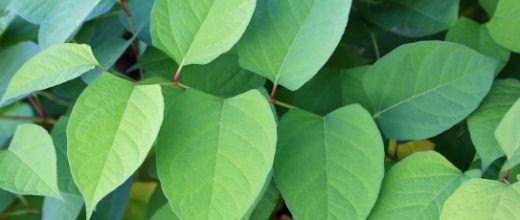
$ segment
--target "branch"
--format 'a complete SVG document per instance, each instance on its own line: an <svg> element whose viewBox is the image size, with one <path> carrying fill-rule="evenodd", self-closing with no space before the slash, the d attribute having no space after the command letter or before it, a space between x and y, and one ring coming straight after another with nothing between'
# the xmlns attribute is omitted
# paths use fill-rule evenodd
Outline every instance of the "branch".
<svg viewBox="0 0 520 220"><path fill-rule="evenodd" d="M138 63L139 59L139 42L135 39L137 39L137 33L131 12L128 7L127 2L127 0L118 0L118 1L121 6L123 11L126 15L129 23L131 33L133 38L134 38L132 44L132 49L135 55L136 60ZM139 71L140 79L144 79L144 74L142 70L140 68Z"/></svg>
<svg viewBox="0 0 520 220"><path fill-rule="evenodd" d="M37 123L42 123L55 124L57 121L57 119L52 118L48 118L44 119L40 117L32 117L16 116L4 115L0 115L0 120L5 120L24 121L31 121Z"/></svg>

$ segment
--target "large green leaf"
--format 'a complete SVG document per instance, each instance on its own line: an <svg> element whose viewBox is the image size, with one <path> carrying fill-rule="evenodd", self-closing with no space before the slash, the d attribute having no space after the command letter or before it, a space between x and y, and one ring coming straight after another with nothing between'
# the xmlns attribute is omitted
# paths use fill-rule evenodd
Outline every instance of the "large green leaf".
<svg viewBox="0 0 520 220"><path fill-rule="evenodd" d="M0 151L0 184L0 188L4 189L11 192L20 194L41 195L53 196L62 199L58 188L57 179L56 156L52 140L50 136L44 128L33 124L24 124L18 126L8 149Z"/></svg>
<svg viewBox="0 0 520 220"><path fill-rule="evenodd" d="M517 97L518 99L506 113L497 127L495 133L496 138L506 156L511 167L515 166L520 164L520 98Z"/></svg>
<svg viewBox="0 0 520 220"><path fill-rule="evenodd" d="M495 11L498 4L499 0L479 0L479 3L481 6L486 12L490 17L492 17Z"/></svg>
<svg viewBox="0 0 520 220"><path fill-rule="evenodd" d="M243 217L258 197L271 170L276 146L276 126L274 116L266 99L256 89L228 99L222 99L193 89L189 89L176 98L166 112L166 117L157 142L157 169L164 193L168 199L173 210L181 219L239 219Z"/></svg>
<svg viewBox="0 0 520 220"><path fill-rule="evenodd" d="M58 181L58 185L61 192L70 194L74 194L79 195L80 193L75 184L71 175L69 163L67 157L67 140L66 129L68 124L69 118L68 116L62 116L54 126L51 132L51 136L54 144L57 156Z"/></svg>
<svg viewBox="0 0 520 220"><path fill-rule="evenodd" d="M251 213L247 217L242 219L257 220L262 220L269 219L279 202L280 196L280 192L279 192L273 179L271 177L268 183L267 181L265 187L266 187L265 192L258 199L257 203L255 207L250 207L253 209L250 209Z"/></svg>
<svg viewBox="0 0 520 220"><path fill-rule="evenodd" d="M176 215L171 209L168 204L166 204L161 207L161 208L157 210L151 218L151 220L181 220Z"/></svg>
<svg viewBox="0 0 520 220"><path fill-rule="evenodd" d="M446 41L456 42L467 46L488 56L499 59L501 62L500 69L504 67L508 61L510 57L510 52L495 42L489 33L487 27L465 17L461 17L455 24L453 27L451 27L446 36Z"/></svg>
<svg viewBox="0 0 520 220"><path fill-rule="evenodd" d="M101 0L75 0L73 1L60 1L51 11L47 11L47 15L44 21L41 23L38 35L38 42L44 49L54 45L66 42L77 30L90 13Z"/></svg>
<svg viewBox="0 0 520 220"><path fill-rule="evenodd" d="M152 9L151 22L151 34L154 45L173 58L181 66L192 64L205 64L210 62L223 53L230 50L234 44L238 41L244 32L253 14L255 6L255 0L156 0Z"/></svg>
<svg viewBox="0 0 520 220"><path fill-rule="evenodd" d="M289 111L280 122L278 134L279 139L274 167L275 180L284 200L294 217L298 219L366 219L376 201L384 173L384 151L382 139L376 125L368 112L359 105L352 105L338 109L323 117L296 109Z"/></svg>
<svg viewBox="0 0 520 220"><path fill-rule="evenodd" d="M467 122L469 130L471 135L471 139L482 161L482 169L486 170L495 160L504 155L503 151L494 135L496 128L508 110L520 96L520 81L514 79L496 80L495 81L489 94L483 101L477 110L468 117Z"/></svg>
<svg viewBox="0 0 520 220"><path fill-rule="evenodd" d="M0 101L4 95L8 85L11 78L24 63L40 51L39 47L34 43L30 41L25 41L16 44L7 48L0 50L0 55Z"/></svg>
<svg viewBox="0 0 520 220"><path fill-rule="evenodd" d="M444 204L440 218L442 220L458 220L462 219L481 220L503 220L520 219L520 184L507 185L496 181L481 179L472 179L463 183Z"/></svg>
<svg viewBox="0 0 520 220"><path fill-rule="evenodd" d="M440 215L443 203L459 186L465 178L460 171L441 155L433 151L415 153L394 165L386 175L384 180L379 198L369 218L373 220L390 220L427 219L436 220Z"/></svg>
<svg viewBox="0 0 520 220"><path fill-rule="evenodd" d="M13 134L19 124L31 123L30 121L20 120L11 120L0 118L0 149L2 149L1 146L5 144ZM21 103L17 103L10 105L0 109L0 115L4 116L25 117L33 117L33 112L32 108L29 104Z"/></svg>
<svg viewBox="0 0 520 220"><path fill-rule="evenodd" d="M496 42L512 51L516 52L520 52L520 35L518 34L520 31L520 1L516 0L500 0L498 4L494 14L487 26L491 35Z"/></svg>
<svg viewBox="0 0 520 220"><path fill-rule="evenodd" d="M244 68L264 76L276 84L280 84L291 90L295 90L311 79L326 62L333 52L340 40L346 26L352 0L307 0L301 1L279 0L258 0L256 11L245 34L239 43L239 52L240 64Z"/></svg>
<svg viewBox="0 0 520 220"><path fill-rule="evenodd" d="M88 217L97 203L105 196L127 180L142 163L155 140L163 118L164 105L160 87L156 85L143 85L135 86L130 82L116 77L109 74L105 74L86 88L77 101L71 114L67 130L67 152L73 178L85 200Z"/></svg>
<svg viewBox="0 0 520 220"><path fill-rule="evenodd" d="M4 190L0 189L0 213L4 211L7 208L17 199L15 195Z"/></svg>
<svg viewBox="0 0 520 220"><path fill-rule="evenodd" d="M387 138L400 140L421 139L434 136L446 130L462 120L475 110L489 90L491 86L498 61L483 55L462 45L450 42L432 41L424 41L404 45L396 49L372 65L363 79L364 87L373 106L373 115Z"/></svg>
<svg viewBox="0 0 520 220"><path fill-rule="evenodd" d="M12 100L26 95L32 92L45 89L57 85L75 78L99 64L93 55L90 46L86 45L72 44L67 43L54 46L45 50L33 57L22 66L12 77L7 87L4 95L0 102L0 106Z"/></svg>
<svg viewBox="0 0 520 220"><path fill-rule="evenodd" d="M431 35L447 29L456 22L458 16L459 6L459 0L444 0L440 1L422 0L386 0L375 3L363 3L359 4L361 10L366 19L382 28L407 37L421 37Z"/></svg>

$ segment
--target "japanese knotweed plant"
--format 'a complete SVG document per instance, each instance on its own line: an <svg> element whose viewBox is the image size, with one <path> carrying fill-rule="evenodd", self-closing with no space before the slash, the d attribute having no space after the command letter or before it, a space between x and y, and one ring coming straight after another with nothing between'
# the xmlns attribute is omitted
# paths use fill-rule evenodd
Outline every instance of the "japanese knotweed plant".
<svg viewBox="0 0 520 220"><path fill-rule="evenodd" d="M166 220L368 219L375 220L440 219L451 220L468 219L499 220L520 219L520 117L520 1L516 0L115 0L0 0L0 219L86 220L141 219Z"/></svg>

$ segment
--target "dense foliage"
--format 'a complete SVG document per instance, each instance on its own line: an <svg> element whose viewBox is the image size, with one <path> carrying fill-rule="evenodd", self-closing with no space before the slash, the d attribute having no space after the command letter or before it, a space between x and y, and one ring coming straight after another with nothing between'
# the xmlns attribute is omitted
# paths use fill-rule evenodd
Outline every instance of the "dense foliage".
<svg viewBox="0 0 520 220"><path fill-rule="evenodd" d="M65 220L78 219L111 220L117 219L188 220L208 219L239 220L293 219L304 220L339 219L405 220L410 219L490 219L499 220L520 219L520 109L520 0L126 0L0 0L0 219L22 219Z"/></svg>

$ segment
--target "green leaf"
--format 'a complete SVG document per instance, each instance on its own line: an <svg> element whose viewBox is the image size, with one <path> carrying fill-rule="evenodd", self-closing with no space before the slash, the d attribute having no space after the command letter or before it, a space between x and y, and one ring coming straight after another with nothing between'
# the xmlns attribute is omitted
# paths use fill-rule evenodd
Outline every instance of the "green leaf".
<svg viewBox="0 0 520 220"><path fill-rule="evenodd" d="M0 190L0 213L4 211L7 208L16 200L16 196L13 194L8 192L1 189Z"/></svg>
<svg viewBox="0 0 520 220"><path fill-rule="evenodd" d="M66 42L78 29L87 17L100 1L101 0L76 0L74 1L60 1L52 10L47 12L48 14L40 25L40 29L38 35L38 43L44 48L48 48L54 45Z"/></svg>
<svg viewBox="0 0 520 220"><path fill-rule="evenodd" d="M261 87L265 84L265 79L258 75L240 68L236 51L232 51L222 55L207 65L195 65L189 66L183 69L183 72L180 76L180 81L188 85L193 88L218 96L231 97L247 91Z"/></svg>
<svg viewBox="0 0 520 220"><path fill-rule="evenodd" d="M366 219L376 201L384 173L384 146L379 132L369 113L359 105L352 105L338 109L323 117L296 109L291 110L281 119L278 133L279 139L274 167L274 177L286 204L296 219Z"/></svg>
<svg viewBox="0 0 520 220"><path fill-rule="evenodd" d="M0 101L4 95L8 85L11 78L24 63L40 51L39 47L34 43L30 41L25 41L16 44L0 51L0 70L2 70L2 74L0 74Z"/></svg>
<svg viewBox="0 0 520 220"><path fill-rule="evenodd" d="M68 156L73 178L85 200L87 216L91 214L97 203L105 196L127 180L143 162L154 141L162 122L164 105L160 87L156 85L142 85L136 86L129 82L109 74L105 74L86 88L77 101L72 111L67 130L68 149Z"/></svg>
<svg viewBox="0 0 520 220"><path fill-rule="evenodd" d="M378 200L368 219L402 220L403 219L438 219L444 202L459 186L465 178L460 171L441 155L433 151L428 151L424 152L417 152L401 161L392 167L385 177Z"/></svg>
<svg viewBox="0 0 520 220"><path fill-rule="evenodd" d="M507 112L504 116L501 121L498 125L495 131L495 136L503 151L507 157L509 165L512 167L520 164L520 97L517 100Z"/></svg>
<svg viewBox="0 0 520 220"><path fill-rule="evenodd" d="M95 210L92 214L91 220L97 220L118 219L122 219L126 205L128 201L131 190L131 187L135 180L131 177L116 189L109 194L100 201Z"/></svg>
<svg viewBox="0 0 520 220"><path fill-rule="evenodd" d="M5 9L0 6L0 38L8 27L9 27L10 23L14 20L15 16L15 14L9 10Z"/></svg>
<svg viewBox="0 0 520 220"><path fill-rule="evenodd" d="M145 76L160 76L164 77L168 79L173 79L174 74L173 71L178 68L178 65L167 55L160 50L154 47L149 46L144 53L137 63L137 67L145 71Z"/></svg>
<svg viewBox="0 0 520 220"><path fill-rule="evenodd" d="M45 50L33 57L22 66L12 77L7 87L4 95L0 102L0 106L6 103L10 102L14 99L21 97L38 90L42 90L65 82L75 78L87 71L94 68L98 63L92 53L91 49L88 45L70 44L67 43L54 46Z"/></svg>
<svg viewBox="0 0 520 220"><path fill-rule="evenodd" d="M468 117L467 122L472 141L482 161L482 170L486 170L494 161L504 155L504 152L500 146L494 134L497 127L504 116L509 109L520 96L520 81L513 79L504 79L495 81L489 94L483 101L477 110Z"/></svg>
<svg viewBox="0 0 520 220"><path fill-rule="evenodd" d="M5 119L0 117L0 149L2 149L1 146L5 144L14 133L18 125L23 124L30 123L30 120L25 121L23 120L11 120ZM32 117L33 115L32 107L28 104L22 103L15 103L15 104L8 106L4 108L0 109L0 115L4 116L27 117Z"/></svg>
<svg viewBox="0 0 520 220"><path fill-rule="evenodd" d="M492 18L487 26L492 37L497 43L512 51L519 53L520 51L520 35L518 34L520 31L520 2L516 0L499 0L496 10Z"/></svg>
<svg viewBox="0 0 520 220"><path fill-rule="evenodd" d="M168 199L173 210L181 219L239 219L243 217L258 197L271 170L276 146L276 128L275 119L266 98L256 89L228 99L222 99L192 89L188 89L176 98L166 111L166 117L157 142L157 169L164 193Z"/></svg>
<svg viewBox="0 0 520 220"><path fill-rule="evenodd" d="M0 188L4 189L11 192L19 194L41 195L52 196L60 199L62 198L58 189L57 179L56 156L51 137L44 128L33 124L24 124L18 126L8 149L0 151L0 184Z"/></svg>
<svg viewBox="0 0 520 220"><path fill-rule="evenodd" d="M172 0L156 0L152 9L151 22L151 34L154 45L173 58L181 66L193 64L206 64L213 60L223 53L229 51L232 47L240 38L244 32L253 14L255 6L255 0Z"/></svg>
<svg viewBox="0 0 520 220"><path fill-rule="evenodd" d="M499 0L479 0L479 3L481 6L486 12L490 17L492 17L495 11L498 4Z"/></svg>
<svg viewBox="0 0 520 220"><path fill-rule="evenodd" d="M421 0L387 0L380 1L376 4L366 3L359 4L361 11L366 19L384 29L403 36L412 37L422 37L438 33L447 29L455 23L457 19L459 10L459 0L445 0L441 1Z"/></svg>
<svg viewBox="0 0 520 220"><path fill-rule="evenodd" d="M138 38L150 45L152 41L150 33L150 16L153 5L156 0L133 0L131 1L127 1L128 7L132 17L136 31L138 34ZM128 17L126 13L121 9L118 17L121 23L125 27L127 31L131 32L133 30L130 26Z"/></svg>
<svg viewBox="0 0 520 220"><path fill-rule="evenodd" d="M9 6L10 9L14 11L17 15L30 22L36 24L41 24L49 14L51 14L53 10L61 1L59 0L13 0Z"/></svg>
<svg viewBox="0 0 520 220"><path fill-rule="evenodd" d="M152 216L151 220L181 220L176 215L171 209L168 204L164 204L159 210L158 208L157 212Z"/></svg>
<svg viewBox="0 0 520 220"><path fill-rule="evenodd" d="M444 204L440 218L442 220L457 220L462 219L485 220L499 220L520 219L520 195L520 184L506 185L506 184L490 180L480 179L472 179L463 183Z"/></svg>
<svg viewBox="0 0 520 220"><path fill-rule="evenodd" d="M54 126L51 132L51 136L54 144L57 156L58 183L58 186L61 192L69 194L74 194L78 195L81 194L74 183L70 169L69 163L67 157L67 142L66 129L68 124L69 118L68 116L62 116Z"/></svg>
<svg viewBox="0 0 520 220"><path fill-rule="evenodd" d="M62 193L63 201L56 199L52 197L45 197L42 214L42 220L67 220L76 219L83 206L83 200L81 196L74 194Z"/></svg>
<svg viewBox="0 0 520 220"><path fill-rule="evenodd" d="M405 140L416 140L432 137L446 130L462 120L475 110L489 90L491 86L498 61L483 55L462 45L449 42L433 41L425 41L403 45L396 49L372 65L363 79L364 87L373 106L373 115L386 137L390 139Z"/></svg>
<svg viewBox="0 0 520 220"><path fill-rule="evenodd" d="M503 68L509 60L510 56L510 52L506 49L496 43L490 35L487 27L465 17L461 17L455 24L453 27L451 27L446 36L446 41L456 42L467 46L472 49L478 51L487 56L499 59L502 62L499 66L499 70Z"/></svg>
<svg viewBox="0 0 520 220"><path fill-rule="evenodd" d="M280 84L293 91L299 88L313 77L326 62L338 44L345 29L347 22L351 4L351 0L307 0L302 2L271 0L258 0L256 11L245 34L239 43L239 53L240 63L242 67L266 77L276 84Z"/></svg>

